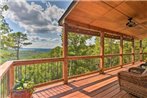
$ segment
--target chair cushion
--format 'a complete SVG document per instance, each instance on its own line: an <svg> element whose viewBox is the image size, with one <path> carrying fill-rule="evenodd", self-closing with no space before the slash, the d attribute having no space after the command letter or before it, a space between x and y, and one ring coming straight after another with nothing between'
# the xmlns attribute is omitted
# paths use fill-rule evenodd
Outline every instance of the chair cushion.
<svg viewBox="0 0 147 98"><path fill-rule="evenodd" d="M141 68L146 69L147 69L147 63L144 63L140 65Z"/></svg>
<svg viewBox="0 0 147 98"><path fill-rule="evenodd" d="M131 67L131 69L130 67L128 71L132 73L138 74L142 74L143 73L145 69L138 67Z"/></svg>
<svg viewBox="0 0 147 98"><path fill-rule="evenodd" d="M142 74L142 75L147 74L147 69L145 69L143 73Z"/></svg>

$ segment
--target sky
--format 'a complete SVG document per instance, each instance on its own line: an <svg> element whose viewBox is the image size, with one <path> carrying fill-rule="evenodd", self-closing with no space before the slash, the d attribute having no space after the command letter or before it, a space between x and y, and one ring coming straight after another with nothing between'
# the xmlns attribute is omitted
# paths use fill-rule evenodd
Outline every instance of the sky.
<svg viewBox="0 0 147 98"><path fill-rule="evenodd" d="M61 46L61 41L62 27L58 26L58 21L68 7L72 1L72 0L50 0L12 0L8 0L7 4L9 8L8 11L3 13L4 16L6 21L9 25L11 29L13 29L12 33L13 32L22 32L27 34L28 36L29 41L33 42L32 43L31 45L25 46L23 47L26 48L54 48L58 46Z"/></svg>

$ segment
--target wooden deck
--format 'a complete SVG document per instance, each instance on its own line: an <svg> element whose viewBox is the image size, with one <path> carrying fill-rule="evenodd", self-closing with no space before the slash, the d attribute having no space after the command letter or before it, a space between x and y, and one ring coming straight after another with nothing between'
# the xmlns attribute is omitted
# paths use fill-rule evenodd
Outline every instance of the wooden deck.
<svg viewBox="0 0 147 98"><path fill-rule="evenodd" d="M33 94L33 98L137 98L134 96L130 95L124 91L122 90L120 90L117 78L117 74L119 71L126 70L130 67L139 65L139 63L134 64L136 65L127 65L122 68L116 68L106 71L105 74L101 74L97 73L72 79L70 80L69 81L68 85L64 85L63 83L57 83L50 85L42 87L36 89L35 93Z"/></svg>

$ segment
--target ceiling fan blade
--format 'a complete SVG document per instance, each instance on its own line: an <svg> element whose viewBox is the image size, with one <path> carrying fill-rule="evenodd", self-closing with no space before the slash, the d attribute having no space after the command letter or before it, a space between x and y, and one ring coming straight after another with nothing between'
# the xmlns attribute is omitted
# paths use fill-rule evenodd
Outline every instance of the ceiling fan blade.
<svg viewBox="0 0 147 98"><path fill-rule="evenodd" d="M141 28L147 30L147 26L145 26L141 24L136 24L141 27L143 27Z"/></svg>
<svg viewBox="0 0 147 98"><path fill-rule="evenodd" d="M138 21L135 21L137 27L138 26L143 27L141 28L147 30L147 21L141 22L143 23L139 23Z"/></svg>
<svg viewBox="0 0 147 98"><path fill-rule="evenodd" d="M124 32L128 30L137 30L144 29L139 25L134 26L136 27L128 27L126 26L123 30L122 28L121 32Z"/></svg>
<svg viewBox="0 0 147 98"><path fill-rule="evenodd" d="M145 21L143 22L138 24L143 25L147 25L147 21Z"/></svg>

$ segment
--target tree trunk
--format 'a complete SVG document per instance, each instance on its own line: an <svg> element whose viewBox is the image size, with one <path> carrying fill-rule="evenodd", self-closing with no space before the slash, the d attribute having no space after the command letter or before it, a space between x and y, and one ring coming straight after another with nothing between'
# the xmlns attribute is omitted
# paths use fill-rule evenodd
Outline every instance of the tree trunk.
<svg viewBox="0 0 147 98"><path fill-rule="evenodd" d="M19 48L17 48L16 52L17 50L17 55L16 53L17 57L17 60L19 60Z"/></svg>

